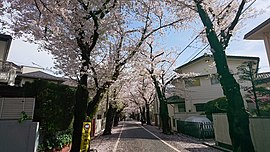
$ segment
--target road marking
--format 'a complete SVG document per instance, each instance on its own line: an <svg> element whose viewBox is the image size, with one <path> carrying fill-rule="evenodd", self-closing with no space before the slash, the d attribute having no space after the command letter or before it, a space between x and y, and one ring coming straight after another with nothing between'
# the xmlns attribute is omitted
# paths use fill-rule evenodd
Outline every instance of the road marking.
<svg viewBox="0 0 270 152"><path fill-rule="evenodd" d="M162 142L171 148L178 152L182 152L181 151L177 149L163 140L150 131L144 127L142 125L141 127L154 136Z"/></svg>
<svg viewBox="0 0 270 152"><path fill-rule="evenodd" d="M118 144L119 144L120 139L124 125L124 122L121 128L121 130L116 143L114 147L113 152L116 152Z"/></svg>

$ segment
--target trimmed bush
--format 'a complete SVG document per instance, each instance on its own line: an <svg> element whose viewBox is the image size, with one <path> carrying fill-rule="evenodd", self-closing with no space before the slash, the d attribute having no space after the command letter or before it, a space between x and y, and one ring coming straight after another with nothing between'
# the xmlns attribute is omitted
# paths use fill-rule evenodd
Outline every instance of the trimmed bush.
<svg viewBox="0 0 270 152"><path fill-rule="evenodd" d="M55 148L62 148L65 144L69 144L71 141L71 136L70 125L73 119L73 112L75 101L75 89L64 85L57 84L42 80L39 80L32 83L27 83L24 85L25 95L35 97L35 108L33 120L40 123L40 146L43 150Z"/></svg>
<svg viewBox="0 0 270 152"><path fill-rule="evenodd" d="M206 103L204 109L205 107L205 112L206 116L209 120L213 121L212 114L215 113L226 113L228 107L228 103L226 97L221 97L210 101Z"/></svg>

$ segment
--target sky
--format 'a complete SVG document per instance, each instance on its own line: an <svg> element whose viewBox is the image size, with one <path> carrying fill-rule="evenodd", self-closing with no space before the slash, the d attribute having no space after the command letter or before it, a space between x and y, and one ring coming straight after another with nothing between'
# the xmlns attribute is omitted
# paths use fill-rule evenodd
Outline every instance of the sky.
<svg viewBox="0 0 270 152"><path fill-rule="evenodd" d="M250 56L260 57L259 72L269 72L270 70L265 49L264 42L259 40L260 41L252 40L243 40L244 35L257 26L269 18L270 10L270 0L258 0L252 5L259 10L265 10L265 12L251 19L245 20L245 26L239 30L235 36L233 36L229 46L226 51L227 55ZM53 61L53 56L46 52L38 52L38 46L33 44L28 43L21 40L13 40L9 51L8 60L15 63L19 65L35 66L44 68L49 69L54 66ZM174 32L170 32L167 36L163 38L165 43L166 43L167 49L174 48L178 52L182 51L195 36L189 31L185 31L181 33ZM200 49L196 48L204 46L194 43L186 50L177 59L173 68L180 66L185 63L189 61ZM204 49L206 50L202 52L196 57L198 57L205 53L209 53L209 49ZM51 73L48 69L46 72Z"/></svg>

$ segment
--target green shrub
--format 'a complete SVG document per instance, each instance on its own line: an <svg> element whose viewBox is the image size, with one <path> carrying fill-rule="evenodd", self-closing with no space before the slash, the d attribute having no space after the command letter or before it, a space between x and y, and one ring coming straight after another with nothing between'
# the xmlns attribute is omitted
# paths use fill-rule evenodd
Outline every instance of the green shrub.
<svg viewBox="0 0 270 152"><path fill-rule="evenodd" d="M270 104L268 103L264 103L264 104L260 106L261 117L262 116L270 116Z"/></svg>
<svg viewBox="0 0 270 152"><path fill-rule="evenodd" d="M43 141L39 144L38 151L43 151L50 150L54 148L59 149L61 149L66 145L70 144L72 140L72 129L68 129L63 131L58 131L53 134L45 134Z"/></svg>
<svg viewBox="0 0 270 152"><path fill-rule="evenodd" d="M28 83L24 85L25 95L28 96L35 97L35 108L33 120L40 123L40 139L41 149L44 148L43 150L59 147L61 148L64 144L68 144L71 140L71 132L69 132L71 123L73 118L73 112L75 101L75 89L71 88L67 86L48 82L43 80L39 80L32 83Z"/></svg>
<svg viewBox="0 0 270 152"><path fill-rule="evenodd" d="M215 113L226 113L228 107L228 103L226 97L221 97L210 101L206 103L204 109L205 107L205 112L206 116L209 120L213 121L212 114Z"/></svg>

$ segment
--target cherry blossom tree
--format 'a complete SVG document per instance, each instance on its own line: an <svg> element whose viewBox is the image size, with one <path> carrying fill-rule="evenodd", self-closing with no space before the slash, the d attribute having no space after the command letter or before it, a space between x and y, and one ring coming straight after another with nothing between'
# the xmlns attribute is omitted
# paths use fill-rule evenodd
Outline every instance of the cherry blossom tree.
<svg viewBox="0 0 270 152"><path fill-rule="evenodd" d="M143 0L136 1L116 0L98 0L94 1L86 0L59 0L55 1L39 0L2 0L1 4L5 17L1 18L1 22L7 19L5 22L12 34L18 38L23 37L27 41L39 44L41 50L48 51L54 56L56 68L60 69L62 73L72 78L77 78L78 83L74 113L72 151L79 151L81 139L81 134L82 122L87 120L87 115L91 120L95 113L99 104L108 88L117 80L123 67L127 64L140 49L151 35L158 34L164 34L161 29L170 28L179 28L183 26L182 22L187 22L191 20L193 16L186 8L177 7L176 11L170 4L160 0L151 0L147 1ZM89 85L93 93L89 102Z"/></svg>
<svg viewBox="0 0 270 152"><path fill-rule="evenodd" d="M162 49L160 50L154 50L153 46L159 46L158 42L153 43L155 42L151 40L147 42L147 47L144 47L143 51L138 55L140 62L138 62L139 66L135 66L138 67L138 71L141 71L141 75L147 76L152 82L153 85L160 104L159 109L161 120L163 133L169 134L171 133L169 120L170 122L168 111L167 103L165 94L166 92L166 86L169 82L170 76L172 76L172 72L168 72L169 69L173 63L173 59L172 56L173 56L175 52L173 51L166 51Z"/></svg>
<svg viewBox="0 0 270 152"><path fill-rule="evenodd" d="M88 99L87 80L88 82L88 73L94 75L97 73L93 68L93 59L98 58L97 54L102 51L95 48L99 41L97 40L104 41L105 37L104 31L112 34L113 30L111 27L118 25L116 21L117 14L116 1L95 1L94 3L89 1L51 1L53 2L38 0L20 0L16 1L6 0L4 3L7 18L9 19L10 27L16 37L24 37L27 41L37 43L39 44L41 50L49 51L55 58L57 67L70 76L78 76L78 85L76 93L76 100L74 112L74 117L72 147L72 151L79 151L80 147L81 137L82 122L86 120L86 110ZM105 89L97 89L97 94L98 94Z"/></svg>
<svg viewBox="0 0 270 152"><path fill-rule="evenodd" d="M145 79L148 77L144 76L143 75L141 82L139 82L139 86L137 88L138 94L139 92L139 97L144 101L144 105L146 112L145 110L146 119L145 117L146 123L147 125L151 125L150 111L150 107L156 99L156 95L155 88L153 84L150 79Z"/></svg>
<svg viewBox="0 0 270 152"><path fill-rule="evenodd" d="M106 119L105 130L103 131L103 135L109 135L111 134L112 126L118 125L119 115L127 105L127 102L125 102L124 95L122 94L127 92L123 92L123 88L130 83L131 80L132 82L132 77L133 75L128 74L126 69L124 69L121 73L118 80L113 83L107 91L106 101L108 105L108 109L106 112Z"/></svg>
<svg viewBox="0 0 270 152"><path fill-rule="evenodd" d="M110 135L113 124L114 121L117 113L118 112L123 110L124 106L122 106L123 104L124 103L118 100L121 100L118 96L122 86L118 86L120 87L109 87L112 89L107 90L109 94L108 95L109 108L108 109L106 113L106 117L105 130L103 131L103 135ZM111 93L109 93L110 91L108 90L111 90Z"/></svg>
<svg viewBox="0 0 270 152"><path fill-rule="evenodd" d="M125 98L126 99L136 105L137 108L134 109L139 109L142 121L146 121L147 125L151 125L150 110L151 105L152 105L156 98L156 94L154 86L149 76L143 75L139 72L135 70L136 75L132 82L127 85L126 86L124 91L128 93Z"/></svg>

